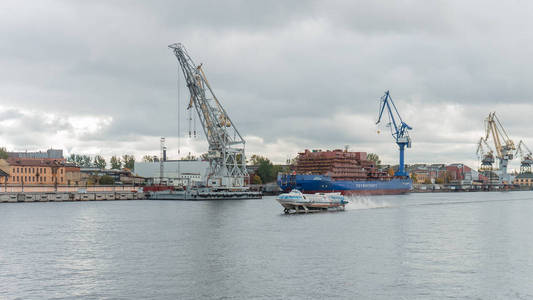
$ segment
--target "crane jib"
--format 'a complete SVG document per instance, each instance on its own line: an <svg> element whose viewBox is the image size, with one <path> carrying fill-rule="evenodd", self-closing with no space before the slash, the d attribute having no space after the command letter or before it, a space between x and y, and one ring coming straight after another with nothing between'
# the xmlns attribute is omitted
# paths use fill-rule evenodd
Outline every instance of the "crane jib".
<svg viewBox="0 0 533 300"><path fill-rule="evenodd" d="M404 158L404 151L405 147L410 148L411 146L411 140L407 131L413 128L403 121L394 102L391 97L389 91L386 91L384 96L381 97L380 102L380 107L378 113L378 119L376 124L380 123L384 113L386 109L387 111L386 113L389 119L391 134L399 148L399 166L398 170L395 174L395 176L408 177L408 175L405 171Z"/></svg>
<svg viewBox="0 0 533 300"><path fill-rule="evenodd" d="M238 187L244 185L244 178L248 176L246 168L246 162L244 146L245 142L224 108L219 100L216 96L205 74L201 64L197 66L181 43L169 45L177 59L187 83L191 98L191 106L189 103L189 107L194 107L203 129L208 142L209 148L208 156L209 164L208 179L207 186L212 185L215 181L217 185Z"/></svg>

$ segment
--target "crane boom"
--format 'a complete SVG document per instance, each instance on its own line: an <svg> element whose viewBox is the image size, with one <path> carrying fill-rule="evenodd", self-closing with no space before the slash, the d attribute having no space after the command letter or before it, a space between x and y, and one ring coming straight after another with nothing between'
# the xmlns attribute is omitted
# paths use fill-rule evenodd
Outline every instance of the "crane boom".
<svg viewBox="0 0 533 300"><path fill-rule="evenodd" d="M488 144L486 140L482 137L481 137L478 143L478 147L477 148L476 153L481 160L481 165L480 170L483 171L492 171L492 165L494 162L494 158L493 151Z"/></svg>
<svg viewBox="0 0 533 300"><path fill-rule="evenodd" d="M500 182L504 181L508 183L510 182L510 177L507 171L508 162L514 158L513 154L513 150L516 150L515 144L509 137L505 129L497 116L495 112L491 112L485 120L485 140L488 140L491 135L495 147L496 153L496 158L498 158L499 162L498 170L500 174Z"/></svg>
<svg viewBox="0 0 533 300"><path fill-rule="evenodd" d="M207 185L233 187L244 186L244 178L248 176L246 168L245 147L245 142L241 135L231 120L229 116L214 93L202 68L202 64L196 65L181 42L167 46L172 50L178 61L185 78L191 99L187 109L195 109L208 142L209 148L208 154L209 168L207 180Z"/></svg>
<svg viewBox="0 0 533 300"><path fill-rule="evenodd" d="M521 160L520 171L521 174L527 173L531 173L532 172L531 167L532 164L533 166L533 156L532 152L522 140L520 140L519 144L518 142L517 150L515 154L519 156Z"/></svg>
<svg viewBox="0 0 533 300"><path fill-rule="evenodd" d="M378 118L376 124L380 124L385 108L387 111L387 115L389 119L389 123L386 125L390 126L391 133L400 150L399 165L398 171L395 174L395 176L404 177L409 177L405 170L404 159L404 150L406 145L407 148L411 148L411 140L407 131L413 129L403 121L390 95L389 91L386 91L384 96L381 97L380 102L380 106L378 114Z"/></svg>

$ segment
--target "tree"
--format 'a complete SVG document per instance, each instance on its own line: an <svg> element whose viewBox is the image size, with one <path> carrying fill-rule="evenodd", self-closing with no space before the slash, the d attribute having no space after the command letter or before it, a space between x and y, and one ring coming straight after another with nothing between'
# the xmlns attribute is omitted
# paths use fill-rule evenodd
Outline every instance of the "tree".
<svg viewBox="0 0 533 300"><path fill-rule="evenodd" d="M84 167L92 167L92 160L90 156L86 155L81 155L81 166Z"/></svg>
<svg viewBox="0 0 533 300"><path fill-rule="evenodd" d="M149 155L144 155L142 159L143 162L154 162L154 157L153 157Z"/></svg>
<svg viewBox="0 0 533 300"><path fill-rule="evenodd" d="M256 155L252 155L250 158L251 165L258 166L256 173L260 178L262 183L268 183L276 180L277 174L282 170L282 166L278 165L274 165L268 158L262 156Z"/></svg>
<svg viewBox="0 0 533 300"><path fill-rule="evenodd" d="M380 165L381 163L381 161L378 155L374 153L368 153L367 156L367 160L372 161L373 161L376 167Z"/></svg>
<svg viewBox="0 0 533 300"><path fill-rule="evenodd" d="M266 158L258 155L255 155L255 154L250 157L250 161L251 165L255 165L253 166L259 165L262 161L266 160Z"/></svg>
<svg viewBox="0 0 533 300"><path fill-rule="evenodd" d="M7 151L5 147L0 147L0 159L7 159L8 157Z"/></svg>
<svg viewBox="0 0 533 300"><path fill-rule="evenodd" d="M192 155L189 151L188 155L183 158L183 160L197 160L196 156Z"/></svg>
<svg viewBox="0 0 533 300"><path fill-rule="evenodd" d="M261 178L256 174L254 174L251 179L251 183L254 184L262 184Z"/></svg>
<svg viewBox="0 0 533 300"><path fill-rule="evenodd" d="M122 162L120 158L116 156L112 156L110 160L111 168L112 169L120 170L122 167Z"/></svg>
<svg viewBox="0 0 533 300"><path fill-rule="evenodd" d="M262 183L267 183L271 182L275 180L277 174L276 169L272 163L268 159L264 158L259 162L259 166L257 170L257 174L261 179Z"/></svg>
<svg viewBox="0 0 533 300"><path fill-rule="evenodd" d="M76 154L69 154L71 155L67 158L67 162L74 163L77 165L78 165L77 163L77 159L78 155Z"/></svg>
<svg viewBox="0 0 533 300"><path fill-rule="evenodd" d="M99 184L104 185L110 185L114 183L114 178L108 175L104 175L99 178Z"/></svg>
<svg viewBox="0 0 533 300"><path fill-rule="evenodd" d="M106 165L106 161L102 156L98 155L97 154L94 158L94 166L95 166L101 169L105 169Z"/></svg>
<svg viewBox="0 0 533 300"><path fill-rule="evenodd" d="M68 158L67 161L75 164L79 167L91 167L92 165L92 160L90 156L86 155L80 155L72 153Z"/></svg>
<svg viewBox="0 0 533 300"><path fill-rule="evenodd" d="M133 171L134 170L135 158L133 155L130 155L126 154L122 156L122 160L124 164L124 167L129 169Z"/></svg>

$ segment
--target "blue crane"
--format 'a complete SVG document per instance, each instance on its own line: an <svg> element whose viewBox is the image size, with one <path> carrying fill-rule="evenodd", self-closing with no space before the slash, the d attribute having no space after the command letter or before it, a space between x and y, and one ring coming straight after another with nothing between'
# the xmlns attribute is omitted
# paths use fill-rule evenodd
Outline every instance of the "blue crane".
<svg viewBox="0 0 533 300"><path fill-rule="evenodd" d="M408 149L411 148L411 140L408 133L412 128L403 121L390 95L389 91L386 91L384 96L381 97L380 102L380 106L378 119L376 124L379 124L382 118L385 108L387 108L389 120L389 123L386 125L391 128L391 133L396 142L399 147L400 153L399 170L393 175L400 177L409 177L405 170L404 159L404 150L406 145Z"/></svg>

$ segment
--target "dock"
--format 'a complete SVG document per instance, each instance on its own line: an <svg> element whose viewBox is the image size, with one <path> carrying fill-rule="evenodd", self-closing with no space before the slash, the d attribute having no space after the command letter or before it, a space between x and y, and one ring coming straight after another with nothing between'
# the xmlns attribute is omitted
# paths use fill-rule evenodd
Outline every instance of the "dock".
<svg viewBox="0 0 533 300"><path fill-rule="evenodd" d="M142 200L146 199L145 194L141 192L129 191L120 191L112 192L104 191L102 192L88 192L84 193L76 192L6 192L0 193L0 203L41 202L63 202L86 201L105 201L128 200Z"/></svg>

